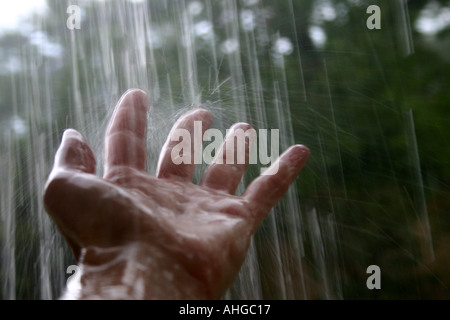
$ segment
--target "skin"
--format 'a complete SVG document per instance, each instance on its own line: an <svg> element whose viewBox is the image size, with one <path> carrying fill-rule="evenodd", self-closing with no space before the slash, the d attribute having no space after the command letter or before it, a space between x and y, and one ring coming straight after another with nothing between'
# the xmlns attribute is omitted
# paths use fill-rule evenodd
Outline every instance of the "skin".
<svg viewBox="0 0 450 320"><path fill-rule="evenodd" d="M208 110L198 109L188 112L176 122L162 150L155 177L146 172L146 122L148 107L148 97L143 91L134 89L126 92L117 104L105 136L105 158L104 177L95 175L96 162L93 152L81 134L71 128L65 131L46 185L44 197L45 208L70 246L81 268L81 289L67 289L62 298L73 299L219 299L231 285L245 258L252 236L268 213L280 200L303 167L309 155L309 150L303 145L293 145L278 158L278 172L272 175L261 175L250 184L242 196L236 196L235 192L245 171L246 164L221 164L216 160L208 167L198 185L192 183L194 164L175 165L171 159L171 150L179 141L170 141L175 129L185 129L193 133L194 121L201 121L204 132L212 122L212 117ZM237 151L226 142L233 138L233 130L252 128L247 123L238 123L232 127L216 159ZM248 163L249 137L246 142L246 159Z"/></svg>

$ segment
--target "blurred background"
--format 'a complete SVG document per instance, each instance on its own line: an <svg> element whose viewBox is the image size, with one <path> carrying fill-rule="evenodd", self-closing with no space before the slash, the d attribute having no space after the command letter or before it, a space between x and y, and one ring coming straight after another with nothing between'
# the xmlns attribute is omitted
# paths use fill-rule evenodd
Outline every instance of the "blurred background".
<svg viewBox="0 0 450 320"><path fill-rule="evenodd" d="M71 126L85 135L97 155L99 175L102 171L103 134L114 105L125 90L137 87L150 93L153 107L149 115L149 171L154 172L159 151L172 124L182 112L200 106L212 110L215 120L213 127L223 129L238 121L247 121L257 129L280 129L281 152L293 143L305 144L313 151L306 167L290 190L257 232L242 270L224 299L450 299L450 148L446 145L450 140L448 104L450 100L450 2L446 0L282 0L278 1L258 0L94 0L90 1L40 0L3 2L0 12L0 299L58 299L71 273L66 270L76 262L43 208L42 193L63 130ZM380 267L381 288L370 290L367 285L371 264ZM258 174L258 168L250 167L238 193ZM370 5L377 5L380 12L366 12ZM196 180L205 166L198 166Z"/></svg>

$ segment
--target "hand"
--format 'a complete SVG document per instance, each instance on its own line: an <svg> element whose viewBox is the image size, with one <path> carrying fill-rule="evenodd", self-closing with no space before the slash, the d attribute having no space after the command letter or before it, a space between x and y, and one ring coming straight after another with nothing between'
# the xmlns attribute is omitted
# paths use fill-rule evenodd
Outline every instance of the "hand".
<svg viewBox="0 0 450 320"><path fill-rule="evenodd" d="M261 222L282 197L303 167L310 151L302 145L294 145L279 157L277 174L271 175L261 175L250 184L242 196L234 195L245 169L246 164L222 164L214 162L207 168L199 185L191 183L195 164L175 165L171 158L171 150L179 142L170 139L175 129L185 129L193 133L195 121L202 121L203 132L212 123L212 116L208 111L201 109L194 110L181 117L175 124L161 153L156 176L146 173L146 120L148 108L147 94L139 90L128 90L117 105L106 133L104 177L95 176L96 162L92 151L80 133L71 129L65 131L46 185L44 200L46 209L71 248L82 269L80 292L72 293L72 298L96 299L219 299L232 283L243 262L252 236ZM227 153L237 151L226 148L228 140L233 138L233 130L250 128L249 124L239 123L232 127L218 156L224 159ZM249 140L246 144L247 160Z"/></svg>

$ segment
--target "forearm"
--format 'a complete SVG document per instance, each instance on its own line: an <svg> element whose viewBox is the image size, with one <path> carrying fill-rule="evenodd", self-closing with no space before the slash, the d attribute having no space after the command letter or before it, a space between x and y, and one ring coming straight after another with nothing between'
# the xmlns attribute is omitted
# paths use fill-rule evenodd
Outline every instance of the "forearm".
<svg viewBox="0 0 450 320"><path fill-rule="evenodd" d="M91 248L84 250L80 259L81 275L81 286L79 290L69 287L61 299L112 299L116 300L145 299L171 300L176 299L206 299L210 298L203 284L187 272L172 258L149 246L136 243L132 243L127 246L109 249Z"/></svg>

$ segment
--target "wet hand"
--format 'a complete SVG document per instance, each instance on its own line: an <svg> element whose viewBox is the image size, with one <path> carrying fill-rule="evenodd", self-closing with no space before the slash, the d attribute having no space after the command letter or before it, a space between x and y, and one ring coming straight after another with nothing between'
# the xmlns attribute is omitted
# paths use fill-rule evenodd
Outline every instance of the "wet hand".
<svg viewBox="0 0 450 320"><path fill-rule="evenodd" d="M283 153L274 165L279 166L276 174L260 176L249 185L243 195L236 197L235 192L245 171L246 164L227 164L216 159L225 159L227 154L236 152L236 143L232 149L227 142L234 138L234 130L251 128L249 124L239 123L231 128L217 157L206 170L199 185L191 183L195 164L173 164L172 150L179 140L173 135L181 128L193 135L194 121L202 121L203 133L213 121L209 111L198 109L187 113L176 122L161 152L157 171L155 177L146 172L146 134L148 103L147 95L139 90L128 90L117 104L106 134L104 176L100 177L95 174L96 164L93 152L81 134L71 129L65 131L46 185L44 200L46 209L71 248L82 269L81 290L75 298L148 299L219 299L232 283L244 260L253 234L266 216L282 197L303 167L310 151L302 145L293 146ZM248 163L249 140L245 150Z"/></svg>

